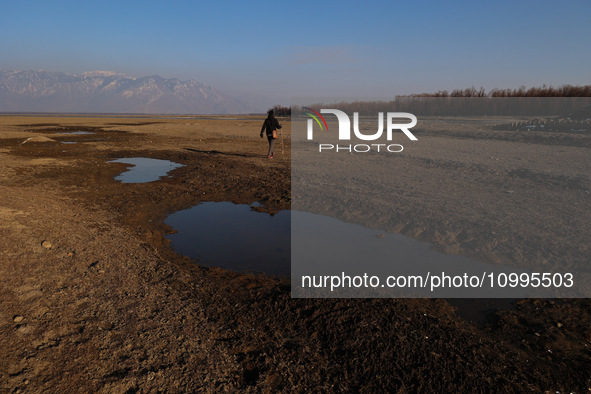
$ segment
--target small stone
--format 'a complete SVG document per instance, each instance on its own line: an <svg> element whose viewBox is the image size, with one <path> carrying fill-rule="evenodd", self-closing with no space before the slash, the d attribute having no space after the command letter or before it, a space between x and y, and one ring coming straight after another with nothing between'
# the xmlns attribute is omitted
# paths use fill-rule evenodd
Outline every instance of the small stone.
<svg viewBox="0 0 591 394"><path fill-rule="evenodd" d="M50 241L46 240L44 240L43 242L42 240L41 246L45 248L46 249L51 249L52 245Z"/></svg>
<svg viewBox="0 0 591 394"><path fill-rule="evenodd" d="M17 323L21 323L24 319L24 317L22 316L15 316L13 319L14 322Z"/></svg>
<svg viewBox="0 0 591 394"><path fill-rule="evenodd" d="M31 332L32 330L32 328L26 325L22 325L17 328L17 332L21 334L27 334Z"/></svg>
<svg viewBox="0 0 591 394"><path fill-rule="evenodd" d="M107 331L113 329L114 325L112 322L104 321L101 324L100 322L99 328L100 330Z"/></svg>
<svg viewBox="0 0 591 394"><path fill-rule="evenodd" d="M562 323L558 322L556 324L557 328L560 328L564 325Z"/></svg>
<svg viewBox="0 0 591 394"><path fill-rule="evenodd" d="M283 383L280 375L276 374L270 374L272 375L268 375L265 381L268 386L273 390L279 390L281 387Z"/></svg>
<svg viewBox="0 0 591 394"><path fill-rule="evenodd" d="M385 235L383 234L377 234L377 238L385 238Z"/></svg>
<svg viewBox="0 0 591 394"><path fill-rule="evenodd" d="M19 364L15 365L11 365L9 366L7 371L10 376L16 376L21 374L24 370L23 366Z"/></svg>

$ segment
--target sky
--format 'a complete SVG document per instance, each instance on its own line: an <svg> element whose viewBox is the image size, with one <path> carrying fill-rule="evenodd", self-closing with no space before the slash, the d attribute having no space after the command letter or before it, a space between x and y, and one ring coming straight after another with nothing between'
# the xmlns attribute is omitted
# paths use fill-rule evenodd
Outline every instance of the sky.
<svg viewBox="0 0 591 394"><path fill-rule="evenodd" d="M0 0L0 70L43 70L73 73L95 70L113 71L134 76L159 75L165 78L194 79L235 97L246 95L271 97L287 105L292 97L343 97L388 98L398 95L468 87L509 88L570 84L575 85L591 84L591 1L434 1L300 1L296 2L266 1L110 1L28 1Z"/></svg>

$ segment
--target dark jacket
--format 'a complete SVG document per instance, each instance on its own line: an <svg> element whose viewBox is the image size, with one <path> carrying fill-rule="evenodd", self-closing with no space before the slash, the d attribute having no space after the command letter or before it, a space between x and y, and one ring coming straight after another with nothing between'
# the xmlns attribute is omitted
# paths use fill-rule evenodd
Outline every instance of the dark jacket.
<svg viewBox="0 0 591 394"><path fill-rule="evenodd" d="M263 124L261 131L261 135L266 131L266 133L267 137L271 137L272 135L273 130L281 129L282 127L274 116L271 115L266 118Z"/></svg>

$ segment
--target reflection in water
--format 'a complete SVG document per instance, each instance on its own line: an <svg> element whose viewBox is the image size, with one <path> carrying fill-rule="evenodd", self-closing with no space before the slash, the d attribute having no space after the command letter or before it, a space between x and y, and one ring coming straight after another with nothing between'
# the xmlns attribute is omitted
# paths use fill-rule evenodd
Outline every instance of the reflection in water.
<svg viewBox="0 0 591 394"><path fill-rule="evenodd" d="M179 253L194 258L198 258L204 264L235 271L253 271L276 275L290 275L290 211L281 211L274 215L253 211L249 205L238 205L228 202L205 202L188 209L174 213L164 221L178 232L167 236L171 240L173 248Z"/></svg>
<svg viewBox="0 0 591 394"><path fill-rule="evenodd" d="M172 170L184 166L182 165L171 161L139 157L134 158L123 158L110 161L109 163L124 163L133 165L134 166L114 178L124 183L145 183L155 181L167 175L168 172Z"/></svg>

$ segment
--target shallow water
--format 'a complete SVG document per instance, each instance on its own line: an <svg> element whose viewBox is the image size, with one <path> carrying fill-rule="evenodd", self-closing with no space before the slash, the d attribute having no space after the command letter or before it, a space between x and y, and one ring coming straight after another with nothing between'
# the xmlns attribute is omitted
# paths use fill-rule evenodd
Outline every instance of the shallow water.
<svg viewBox="0 0 591 394"><path fill-rule="evenodd" d="M524 272L519 269L489 264L463 256L446 254L433 249L430 244L405 236L341 221L335 218L299 211L281 211L274 216L264 213L253 211L249 205L238 205L227 202L206 202L171 215L164 221L178 232L167 236L178 253L200 260L203 264L236 271L252 271L283 275L293 275L292 279L304 274L318 275L365 272L378 275L412 275L443 272L452 275L467 273L471 275L495 271ZM462 288L429 295L441 297L470 297ZM489 292L478 296L490 298L494 297L513 298L516 294L508 288L500 292ZM430 294L417 294L422 298Z"/></svg>
<svg viewBox="0 0 591 394"><path fill-rule="evenodd" d="M178 232L167 236L171 241L174 250L181 254L198 259L204 264L235 271L245 271L262 272L274 275L290 275L290 211L281 211L274 215L253 211L249 205L239 205L228 202L205 202L188 209L174 213L166 219L165 223L173 227Z"/></svg>
<svg viewBox="0 0 591 394"><path fill-rule="evenodd" d="M81 131L76 131L72 132L61 132L57 134L64 135L82 135L95 134L95 132Z"/></svg>
<svg viewBox="0 0 591 394"><path fill-rule="evenodd" d="M291 233L292 239L292 286L300 286L302 275L313 275L317 277L325 275L361 275L365 273L385 278L391 275L400 276L438 274L444 273L449 276L462 275L477 275L480 279L484 273L499 272L525 272L521 269L490 264L463 256L443 253L433 249L430 244L405 236L342 221L331 217L305 212L292 211ZM495 288L481 291L461 287L450 289L437 289L437 293L431 293L429 289L411 288L401 290L397 288L385 293L372 293L372 296L390 297L394 295L408 297L435 297L458 298L475 297L492 298L515 298L520 297L519 289L505 288ZM329 288L316 294L328 297L349 296L365 296L361 292L345 293L330 292ZM298 297L307 295L300 289L291 294Z"/></svg>
<svg viewBox="0 0 591 394"><path fill-rule="evenodd" d="M60 143L65 144L77 144L77 142L71 141L63 141Z"/></svg>
<svg viewBox="0 0 591 394"><path fill-rule="evenodd" d="M108 163L124 163L132 165L132 167L128 167L128 169L115 177L115 180L119 180L123 183L145 183L158 180L167 175L169 171L184 166L182 165L171 161L140 157L136 157L134 158L122 158L110 161Z"/></svg>

